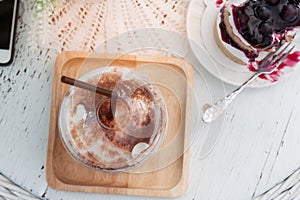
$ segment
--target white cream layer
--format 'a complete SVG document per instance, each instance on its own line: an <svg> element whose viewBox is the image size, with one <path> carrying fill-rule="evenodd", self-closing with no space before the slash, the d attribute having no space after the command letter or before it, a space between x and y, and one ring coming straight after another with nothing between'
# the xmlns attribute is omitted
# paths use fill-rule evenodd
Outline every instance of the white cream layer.
<svg viewBox="0 0 300 200"><path fill-rule="evenodd" d="M236 48L225 42L223 42L224 47L232 54L241 60L245 63L248 63L248 59L249 60L245 55L243 51ZM238 32L236 28L234 23L232 23L231 19L233 19L232 14L232 8L230 11L230 18L230 23L234 31L233 32L234 34L238 34L236 35L241 38L243 43L244 43L245 40L243 38L239 33L235 33ZM223 41L222 39L222 35L219 26L217 29L220 40ZM221 12L218 16L217 23L217 25L219 25L222 19L221 18Z"/></svg>

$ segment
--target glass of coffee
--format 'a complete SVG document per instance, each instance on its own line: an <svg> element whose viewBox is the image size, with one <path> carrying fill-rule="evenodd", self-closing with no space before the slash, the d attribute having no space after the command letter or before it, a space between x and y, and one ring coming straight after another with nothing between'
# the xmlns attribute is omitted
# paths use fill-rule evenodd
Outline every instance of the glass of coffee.
<svg viewBox="0 0 300 200"><path fill-rule="evenodd" d="M110 66L94 70L80 77L79 80L113 91L113 93L117 98L112 105L111 99L100 94L72 86L66 94L61 105L58 124L61 139L65 147L74 159L85 166L98 170L106 172L116 172L127 171L140 165L150 157L159 146L164 137L167 127L167 108L163 97L159 90L149 79L129 68L114 66Z"/></svg>

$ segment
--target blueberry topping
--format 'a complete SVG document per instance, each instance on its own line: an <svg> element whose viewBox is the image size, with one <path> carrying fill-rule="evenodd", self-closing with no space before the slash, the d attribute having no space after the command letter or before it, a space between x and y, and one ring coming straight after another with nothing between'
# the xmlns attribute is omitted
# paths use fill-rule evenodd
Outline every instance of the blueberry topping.
<svg viewBox="0 0 300 200"><path fill-rule="evenodd" d="M232 15L236 28L241 35L251 46L255 48L255 51L250 50L242 45L238 44L227 32L225 23L222 20L219 25L223 41L240 50L252 61L256 59L258 55L258 52L268 50L281 44L286 38L287 31L300 27L300 0L247 0L239 6L232 5ZM226 7L221 10L222 14ZM274 34L281 36L281 37L274 36Z"/></svg>
<svg viewBox="0 0 300 200"><path fill-rule="evenodd" d="M260 7L259 6L256 10L257 15L260 19L264 21L268 20L271 16L271 11L268 7L264 6Z"/></svg>
<svg viewBox="0 0 300 200"><path fill-rule="evenodd" d="M289 30L295 27L300 27L300 0L249 0L239 6L233 6L233 14L234 22L239 32L244 38L248 42L254 47L266 49L273 45L273 33L282 34L285 30Z"/></svg>
<svg viewBox="0 0 300 200"><path fill-rule="evenodd" d="M270 46L273 42L273 38L271 36L268 36L264 37L262 44L261 42L261 47L263 47Z"/></svg>
<svg viewBox="0 0 300 200"><path fill-rule="evenodd" d="M254 11L252 7L251 6L247 6L247 8L246 6L244 10L246 15L249 16L254 15Z"/></svg>
<svg viewBox="0 0 300 200"><path fill-rule="evenodd" d="M280 1L281 0L265 0L267 4L268 4L272 6L278 5Z"/></svg>
<svg viewBox="0 0 300 200"><path fill-rule="evenodd" d="M254 37L251 39L251 43L256 44L255 47L260 47L260 45L262 42L264 38L263 39L262 35L257 35L259 36Z"/></svg>
<svg viewBox="0 0 300 200"><path fill-rule="evenodd" d="M290 4L283 6L283 7L281 11L280 16L287 22L292 22L296 20L298 16L299 8L298 8L295 6L291 4Z"/></svg>
<svg viewBox="0 0 300 200"><path fill-rule="evenodd" d="M241 26L241 27L245 28L243 27L246 27L249 20L249 17L245 14L240 14L240 15L239 19L238 19Z"/></svg>
<svg viewBox="0 0 300 200"><path fill-rule="evenodd" d="M250 34L253 35L254 35L254 32L255 30L259 25L261 21L255 17L253 16L252 15L249 19L248 24L247 23L249 30Z"/></svg>
<svg viewBox="0 0 300 200"><path fill-rule="evenodd" d="M266 36L272 34L273 30L273 27L271 23L268 22L264 23L264 22L260 24L258 28L259 32L263 35Z"/></svg>

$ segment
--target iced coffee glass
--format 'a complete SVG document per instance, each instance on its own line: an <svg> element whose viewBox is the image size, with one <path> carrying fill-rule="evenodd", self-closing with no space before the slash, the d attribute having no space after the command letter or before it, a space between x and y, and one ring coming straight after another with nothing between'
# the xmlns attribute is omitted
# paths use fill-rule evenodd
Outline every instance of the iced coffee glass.
<svg viewBox="0 0 300 200"><path fill-rule="evenodd" d="M142 75L137 73L133 70L123 67L112 66L93 70L78 79L113 91L118 98L113 105L111 103L111 99L96 93L75 87L71 87L64 97L61 105L58 124L61 139L65 147L74 159L83 165L98 170L106 172L114 172L127 171L145 162L155 151L163 139L167 128L167 112L164 98L158 89L152 82ZM111 105L115 106L113 114L111 111Z"/></svg>

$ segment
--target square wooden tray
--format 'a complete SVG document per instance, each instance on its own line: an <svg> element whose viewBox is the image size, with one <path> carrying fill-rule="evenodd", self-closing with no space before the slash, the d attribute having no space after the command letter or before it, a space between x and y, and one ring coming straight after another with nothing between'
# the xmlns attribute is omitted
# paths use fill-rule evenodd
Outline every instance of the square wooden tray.
<svg viewBox="0 0 300 200"><path fill-rule="evenodd" d="M190 64L181 59L168 57L128 56L120 56L104 54L94 54L82 52L64 52L58 56L56 61L53 88L48 145L46 171L47 181L50 187L54 189L68 191L134 195L164 197L176 197L184 194L187 188L189 169L189 150L188 146L189 142L191 103L190 93L188 88L193 84L193 69ZM168 129L161 148L166 147L172 140L172 145L169 146L169 153L182 151L181 155L166 166L157 169L157 164L165 160L166 156L162 157L159 153L159 151L143 164L132 172L122 173L105 173L92 170L81 165L74 160L68 153L60 140L57 122L60 105L65 93L70 87L60 82L60 76L65 75L76 78L96 68L107 66L122 66L132 68L147 64L151 67L157 65L163 67L167 67L181 74L186 80L186 84L178 88L181 95L175 98L172 93L166 89L168 84L173 85L177 80L168 79L168 74L161 73L160 70L153 70L151 77L165 80L165 87L158 86L166 100L168 112ZM150 171L146 171L140 170L146 167L153 166L154 170ZM176 98L181 98L180 101L184 102L184 107L177 102Z"/></svg>

